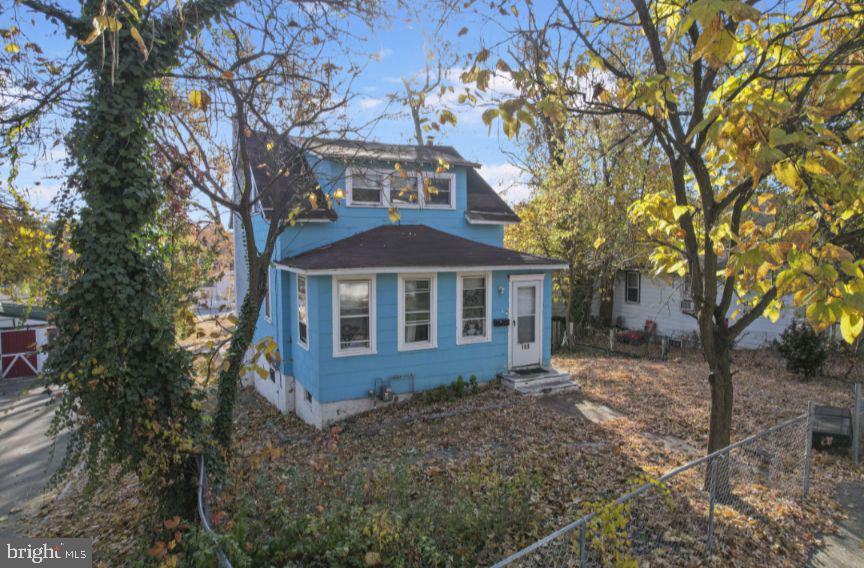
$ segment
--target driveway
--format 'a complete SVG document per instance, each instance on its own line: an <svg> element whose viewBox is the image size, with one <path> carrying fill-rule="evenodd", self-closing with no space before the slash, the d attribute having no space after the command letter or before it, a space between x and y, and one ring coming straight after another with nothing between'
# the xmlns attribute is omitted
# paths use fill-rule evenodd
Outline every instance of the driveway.
<svg viewBox="0 0 864 568"><path fill-rule="evenodd" d="M51 399L39 380L34 378L0 380L0 536L12 536L18 532L18 519L39 506L44 486L58 466L65 449L66 436L58 437L54 460L50 460L52 440L45 436L51 420L52 410L45 404Z"/></svg>

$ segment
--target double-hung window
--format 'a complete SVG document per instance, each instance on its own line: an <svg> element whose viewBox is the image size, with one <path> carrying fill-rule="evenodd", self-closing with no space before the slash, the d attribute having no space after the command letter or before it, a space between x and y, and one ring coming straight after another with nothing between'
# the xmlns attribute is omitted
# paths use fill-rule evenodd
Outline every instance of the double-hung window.
<svg viewBox="0 0 864 568"><path fill-rule="evenodd" d="M462 344L489 341L491 337L491 273L457 274L457 343Z"/></svg>
<svg viewBox="0 0 864 568"><path fill-rule="evenodd" d="M349 205L381 206L385 185L385 177L381 172L355 169L349 172Z"/></svg>
<svg viewBox="0 0 864 568"><path fill-rule="evenodd" d="M298 343L302 346L308 348L308 333L307 292L307 280L305 275L297 275L297 310L298 332Z"/></svg>
<svg viewBox="0 0 864 568"><path fill-rule="evenodd" d="M346 173L347 205L357 207L386 207L390 206L411 207L419 207L435 209L451 209L455 208L456 176L450 172L422 172L398 170L369 169L351 166Z"/></svg>
<svg viewBox="0 0 864 568"><path fill-rule="evenodd" d="M416 206L420 205L418 194L418 176L414 174L401 172L397 172L390 177L389 184L389 200L391 204L406 206L404 205Z"/></svg>
<svg viewBox="0 0 864 568"><path fill-rule="evenodd" d="M407 350L437 347L437 295L436 278L434 274L426 275L400 275L398 290L398 319L399 331L398 346L399 350Z"/></svg>
<svg viewBox="0 0 864 568"><path fill-rule="evenodd" d="M640 304L641 273L637 271L626 271L625 276L625 302L627 303Z"/></svg>
<svg viewBox="0 0 864 568"><path fill-rule="evenodd" d="M350 277L334 279L333 291L334 325L333 335L334 339L334 356L342 356L360 354L371 354L376 352L375 291L375 276L365 276L363 277Z"/></svg>
<svg viewBox="0 0 864 568"><path fill-rule="evenodd" d="M423 202L424 206L432 208L450 208L454 207L455 186L455 176L450 173L426 175L421 181L423 188Z"/></svg>

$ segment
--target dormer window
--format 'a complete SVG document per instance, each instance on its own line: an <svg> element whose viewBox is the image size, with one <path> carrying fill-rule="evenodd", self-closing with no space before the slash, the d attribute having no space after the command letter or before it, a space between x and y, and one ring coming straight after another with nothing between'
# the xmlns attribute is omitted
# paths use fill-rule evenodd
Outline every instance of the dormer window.
<svg viewBox="0 0 864 568"><path fill-rule="evenodd" d="M421 204L418 195L419 177L413 174L406 174L395 173L390 180L390 203L397 205L410 205L417 206Z"/></svg>
<svg viewBox="0 0 864 568"><path fill-rule="evenodd" d="M436 209L453 209L455 205L456 176L452 173L413 172L409 173L395 170L378 170L359 168L349 168L346 175L347 206L352 207L388 207L392 205L403 207L418 207Z"/></svg>
<svg viewBox="0 0 864 568"><path fill-rule="evenodd" d="M442 208L453 208L455 203L454 199L455 193L455 175L447 173L435 174L426 177L422 181L426 190L424 193L424 202L427 207Z"/></svg>
<svg viewBox="0 0 864 568"><path fill-rule="evenodd" d="M382 194L384 190L384 176L380 173L355 171L350 174L350 181L349 204L381 206L382 202Z"/></svg>

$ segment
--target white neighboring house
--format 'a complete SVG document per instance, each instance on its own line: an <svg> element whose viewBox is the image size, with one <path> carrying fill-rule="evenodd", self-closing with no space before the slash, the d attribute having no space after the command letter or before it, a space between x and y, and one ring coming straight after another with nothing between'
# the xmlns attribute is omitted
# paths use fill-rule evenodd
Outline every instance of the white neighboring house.
<svg viewBox="0 0 864 568"><path fill-rule="evenodd" d="M217 280L208 286L199 289L198 294L199 308L205 310L231 312L235 312L235 291L234 270L224 272L219 280Z"/></svg>
<svg viewBox="0 0 864 568"><path fill-rule="evenodd" d="M692 314L693 304L689 291L689 279L676 276L655 276L650 272L635 270L618 271L615 277L612 304L612 324L619 323L628 330L643 330L647 321L656 322L658 335L676 338L695 336L698 324ZM801 319L801 314L796 314L796 309L789 307L782 309L779 319L773 323L767 317L760 317L744 330L735 343L738 348L756 349L767 345L779 337L795 318ZM749 308L737 306L733 303L729 313L731 325L731 315L740 307L739 316ZM592 306L592 315L599 316L599 302L595 301Z"/></svg>

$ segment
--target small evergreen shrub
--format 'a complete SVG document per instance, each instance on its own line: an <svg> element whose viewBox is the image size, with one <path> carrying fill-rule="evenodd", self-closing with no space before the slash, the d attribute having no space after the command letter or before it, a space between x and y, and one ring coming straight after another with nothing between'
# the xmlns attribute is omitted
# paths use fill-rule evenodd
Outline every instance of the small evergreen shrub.
<svg viewBox="0 0 864 568"><path fill-rule="evenodd" d="M460 374L450 385L440 385L423 393L423 400L428 403L447 401L463 398L469 394L476 394L479 390L479 385L476 375L471 375L467 383Z"/></svg>
<svg viewBox="0 0 864 568"><path fill-rule="evenodd" d="M803 375L807 378L812 378L820 372L827 358L827 351L823 340L810 325L805 322L793 321L790 325L781 335L780 340L776 342L777 348L786 361L787 370L794 373Z"/></svg>
<svg viewBox="0 0 864 568"><path fill-rule="evenodd" d="M478 392L479 388L478 380L476 376L477 375L472 374L469 378L469 382L468 383L472 394L476 394Z"/></svg>

